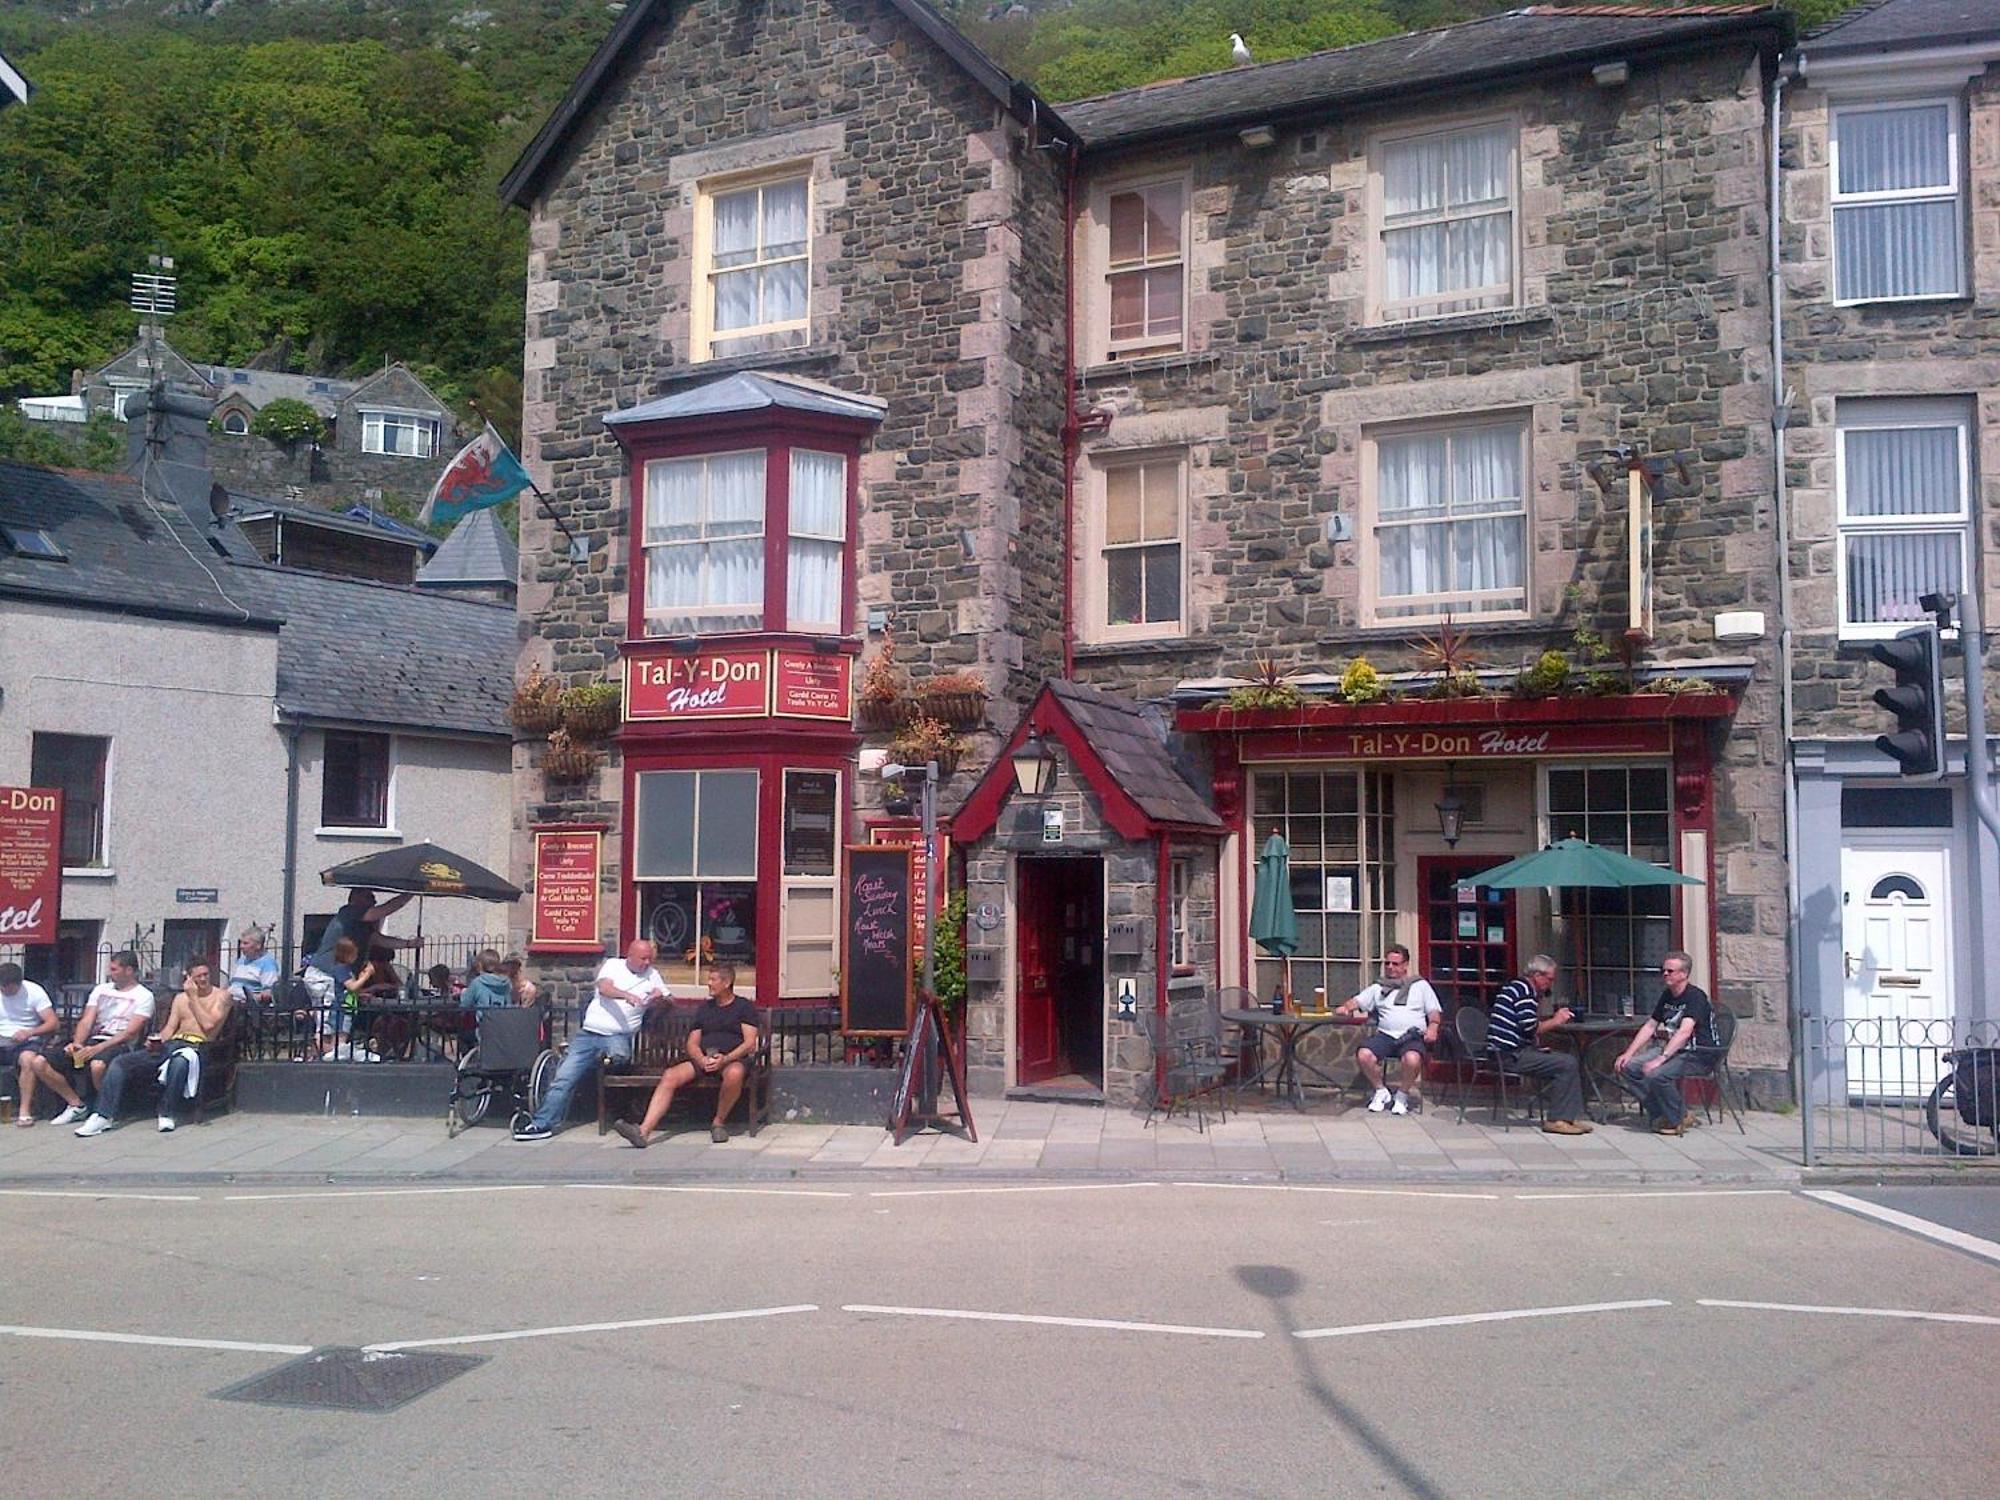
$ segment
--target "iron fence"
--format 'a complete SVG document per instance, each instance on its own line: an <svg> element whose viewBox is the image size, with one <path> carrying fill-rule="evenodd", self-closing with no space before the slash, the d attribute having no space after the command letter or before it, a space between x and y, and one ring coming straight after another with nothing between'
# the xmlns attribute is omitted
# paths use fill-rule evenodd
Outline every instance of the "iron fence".
<svg viewBox="0 0 2000 1500"><path fill-rule="evenodd" d="M1802 1118L1802 1154L1806 1166L1887 1164L1925 1158L1944 1160L2000 1154L1992 1113L1993 1075L1989 1049L2000 1048L2000 1022L1904 1017L1837 1018L1801 1015L1795 1047Z"/></svg>

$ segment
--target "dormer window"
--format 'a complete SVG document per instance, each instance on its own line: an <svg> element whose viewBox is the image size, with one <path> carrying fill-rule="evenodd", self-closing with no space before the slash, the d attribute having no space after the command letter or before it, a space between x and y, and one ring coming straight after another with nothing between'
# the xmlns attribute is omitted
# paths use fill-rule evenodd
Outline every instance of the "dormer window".
<svg viewBox="0 0 2000 1500"><path fill-rule="evenodd" d="M250 430L249 418L240 410L232 409L225 413L221 422L222 431L229 435L247 435Z"/></svg>
<svg viewBox="0 0 2000 1500"><path fill-rule="evenodd" d="M363 410L362 452L370 454L431 459L437 454L440 424L436 416L413 412L390 410Z"/></svg>

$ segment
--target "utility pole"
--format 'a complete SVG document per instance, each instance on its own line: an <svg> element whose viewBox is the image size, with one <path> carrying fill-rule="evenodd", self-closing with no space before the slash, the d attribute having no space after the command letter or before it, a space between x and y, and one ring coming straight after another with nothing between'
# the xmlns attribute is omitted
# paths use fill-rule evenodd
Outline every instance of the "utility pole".
<svg viewBox="0 0 2000 1500"><path fill-rule="evenodd" d="M1979 995L1977 1019L1994 1020L1988 997L1993 991L1988 979L1987 912L2000 893L1993 888L1985 861L1980 826L2000 845L2000 808L1996 808L1992 782L1984 693L1984 637L1977 578L1973 578L1961 598L1959 642L1966 702L1967 741L1966 756L1967 795L1977 818L1966 826L1966 869L1973 899L1969 925L1969 971Z"/></svg>

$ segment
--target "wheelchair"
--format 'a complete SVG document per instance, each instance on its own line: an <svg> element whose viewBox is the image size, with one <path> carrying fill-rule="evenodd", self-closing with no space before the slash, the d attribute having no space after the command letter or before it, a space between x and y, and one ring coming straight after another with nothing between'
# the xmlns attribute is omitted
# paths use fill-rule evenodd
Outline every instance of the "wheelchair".
<svg viewBox="0 0 2000 1500"><path fill-rule="evenodd" d="M559 1063L559 1054L548 1045L548 1020L544 1006L494 1008L477 1014L476 1043L459 1058L447 1114L448 1136L453 1137L485 1119L496 1096L509 1105L514 1126L531 1117L545 1099Z"/></svg>

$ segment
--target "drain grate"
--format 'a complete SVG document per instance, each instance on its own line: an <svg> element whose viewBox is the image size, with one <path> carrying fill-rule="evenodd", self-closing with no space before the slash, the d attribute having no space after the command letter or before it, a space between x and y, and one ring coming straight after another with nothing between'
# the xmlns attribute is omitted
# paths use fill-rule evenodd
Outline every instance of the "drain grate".
<svg viewBox="0 0 2000 1500"><path fill-rule="evenodd" d="M215 1398L275 1406L377 1412L392 1411L485 1362L483 1357L421 1352L371 1351L346 1347L328 1347L306 1354L273 1369L214 1393Z"/></svg>

